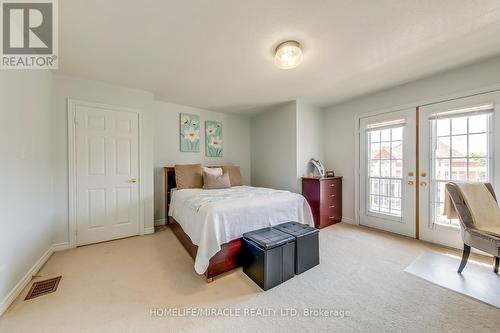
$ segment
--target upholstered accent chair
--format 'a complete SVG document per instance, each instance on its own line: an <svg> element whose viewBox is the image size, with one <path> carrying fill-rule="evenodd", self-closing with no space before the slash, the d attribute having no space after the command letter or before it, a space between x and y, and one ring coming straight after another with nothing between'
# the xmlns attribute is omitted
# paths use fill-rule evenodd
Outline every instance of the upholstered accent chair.
<svg viewBox="0 0 500 333"><path fill-rule="evenodd" d="M493 260L494 272L498 273L500 253L500 238L481 231L476 228L473 221L471 213L464 200L460 190L457 184L451 182L446 184L446 189L457 212L460 222L461 230L461 234L464 244L462 259L457 273L461 273L465 267L472 247L493 255ZM489 183L485 183L486 186L496 200L497 200L492 185Z"/></svg>

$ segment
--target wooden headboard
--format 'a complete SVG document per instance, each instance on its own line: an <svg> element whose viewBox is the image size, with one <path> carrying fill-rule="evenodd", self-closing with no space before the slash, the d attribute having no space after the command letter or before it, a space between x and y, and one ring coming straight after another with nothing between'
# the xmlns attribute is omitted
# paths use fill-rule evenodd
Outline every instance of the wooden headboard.
<svg viewBox="0 0 500 333"><path fill-rule="evenodd" d="M164 167L165 191L165 218L167 225L169 220L168 214L171 197L171 190L176 187L175 167ZM208 166L206 167L213 168L219 168L222 166Z"/></svg>

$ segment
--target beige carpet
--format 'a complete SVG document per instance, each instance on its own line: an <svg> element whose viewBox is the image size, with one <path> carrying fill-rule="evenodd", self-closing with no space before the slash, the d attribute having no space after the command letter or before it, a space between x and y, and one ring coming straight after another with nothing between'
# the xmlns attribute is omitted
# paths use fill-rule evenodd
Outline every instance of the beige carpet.
<svg viewBox="0 0 500 333"><path fill-rule="evenodd" d="M500 326L500 310L415 277L404 272L405 268L424 251L451 252L424 243L364 228L340 224L322 230L320 235L321 265L264 293L238 269L208 284L194 273L192 260L169 230L165 229L151 235L93 245L54 254L40 272L36 280L59 275L63 276L56 293L23 302L27 288L0 319L0 332L167 332L172 331L195 332L231 332L347 331L366 332L407 331L414 332L471 331L476 332L497 331ZM293 317L270 316L266 317L151 317L150 308L174 308L280 309L291 308L300 311L309 308L343 309L349 312L348 318L329 317L315 318L300 315Z"/></svg>

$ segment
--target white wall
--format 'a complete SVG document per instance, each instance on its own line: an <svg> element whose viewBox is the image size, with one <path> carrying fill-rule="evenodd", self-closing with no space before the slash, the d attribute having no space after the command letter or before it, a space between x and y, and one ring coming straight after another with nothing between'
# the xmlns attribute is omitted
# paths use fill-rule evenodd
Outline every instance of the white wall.
<svg viewBox="0 0 500 333"><path fill-rule="evenodd" d="M281 104L270 108L252 118L252 142L251 146L252 152L252 185L288 190L301 193L301 176L307 176L314 171L309 159L314 158L323 160L324 156L323 142L324 138L323 132L324 110L308 104L301 100L297 100Z"/></svg>
<svg viewBox="0 0 500 333"><path fill-rule="evenodd" d="M2 71L0 78L0 171L2 178L0 196L0 314L9 302L7 296L42 256L49 250L53 243L54 223L54 207L53 192L54 169L52 135L57 128L53 122L51 99L52 91L52 76L50 72L42 71Z"/></svg>
<svg viewBox="0 0 500 333"><path fill-rule="evenodd" d="M96 81L86 80L68 76L54 75L54 113L53 134L55 165L56 176L54 181L55 189L55 218L56 228L54 237L56 242L68 242L68 150L67 127L67 98L127 107L141 110L141 174L140 178L144 211L145 228L153 226L153 163L154 114L151 109L153 97L152 93L144 91L115 86Z"/></svg>
<svg viewBox="0 0 500 333"><path fill-rule="evenodd" d="M309 175L314 172L314 168L310 160L312 158L319 159L322 163L324 159L324 131L323 127L324 115L324 110L308 104L301 100L297 100L297 172L298 190L301 191L301 182L300 177Z"/></svg>
<svg viewBox="0 0 500 333"><path fill-rule="evenodd" d="M374 111L407 107L415 107L424 103L436 102L451 96L458 96L471 91L477 92L486 90L493 85L500 84L500 56L472 65L446 72L363 97L338 105L330 107L326 112L324 125L325 139L325 157L327 169L332 169L339 175L343 175L343 214L346 221L350 222L354 217L354 176L355 170L354 156L355 148L354 143L355 115Z"/></svg>
<svg viewBox="0 0 500 333"><path fill-rule="evenodd" d="M155 136L154 141L155 163L155 171L154 184L155 192L154 215L158 224L162 223L165 216L164 180L163 167L178 164L200 163L204 165L240 165L243 179L245 184L251 184L250 161L250 118L244 115L228 114L157 101L152 106L155 116ZM188 113L200 115L201 119L201 128L203 132L205 120L213 120L222 122L223 134L223 157L205 157L205 135L201 135L200 152L194 153L180 152L179 145L179 113Z"/></svg>
<svg viewBox="0 0 500 333"><path fill-rule="evenodd" d="M297 133L296 102L292 101L275 107L257 115L252 118L251 129L251 157L252 163L251 170L253 186L261 186L298 192L297 175Z"/></svg>

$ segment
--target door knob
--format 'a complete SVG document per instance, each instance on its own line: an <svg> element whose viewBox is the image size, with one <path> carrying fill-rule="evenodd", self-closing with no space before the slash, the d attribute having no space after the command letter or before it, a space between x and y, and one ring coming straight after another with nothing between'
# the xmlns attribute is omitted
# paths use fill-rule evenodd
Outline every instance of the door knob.
<svg viewBox="0 0 500 333"><path fill-rule="evenodd" d="M414 176L414 172L413 171L409 171L408 174L409 177L413 177Z"/></svg>
<svg viewBox="0 0 500 333"><path fill-rule="evenodd" d="M421 176L424 177L428 176L426 175L428 174L424 171L425 172L421 172Z"/></svg>
<svg viewBox="0 0 500 333"><path fill-rule="evenodd" d="M128 181L131 183L136 183L137 181L137 179L136 178L132 178Z"/></svg>
<svg viewBox="0 0 500 333"><path fill-rule="evenodd" d="M411 180L406 183L411 186L414 185L414 181L411 181Z"/></svg>
<svg viewBox="0 0 500 333"><path fill-rule="evenodd" d="M422 187L426 187L427 185L428 184L424 181L420 182L420 184Z"/></svg>

